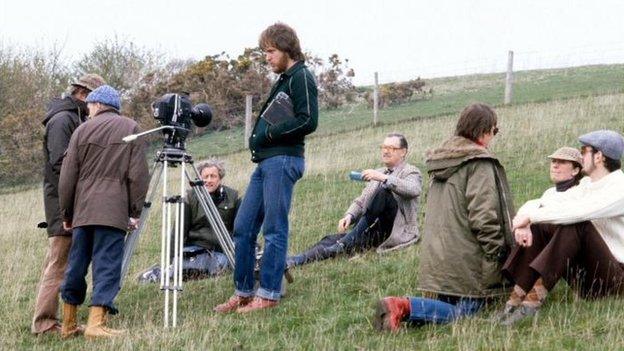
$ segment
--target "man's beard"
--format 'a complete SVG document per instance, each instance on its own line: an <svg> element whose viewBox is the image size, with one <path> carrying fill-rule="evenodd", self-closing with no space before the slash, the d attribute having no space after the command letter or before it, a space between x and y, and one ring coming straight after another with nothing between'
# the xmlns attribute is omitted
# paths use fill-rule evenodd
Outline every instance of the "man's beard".
<svg viewBox="0 0 624 351"><path fill-rule="evenodd" d="M283 55L280 61L277 64L275 68L274 66L273 72L279 74L285 72L288 66L288 57L287 55Z"/></svg>

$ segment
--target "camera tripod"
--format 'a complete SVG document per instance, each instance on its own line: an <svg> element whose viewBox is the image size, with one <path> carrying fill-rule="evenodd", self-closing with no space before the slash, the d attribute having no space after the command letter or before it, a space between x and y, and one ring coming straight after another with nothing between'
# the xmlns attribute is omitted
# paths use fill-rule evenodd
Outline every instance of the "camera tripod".
<svg viewBox="0 0 624 351"><path fill-rule="evenodd" d="M162 206L160 278L160 288L164 293L164 328L177 327L177 303L178 295L182 292L183 278L182 273L184 226L184 213L187 182L192 187L207 218L209 223L216 235L222 250L232 267L234 267L234 245L228 232L210 195L207 190L190 154L185 151L184 147L176 147L166 144L157 154L152 169L150 183L146 199L138 227L126 238L121 273L121 283L127 273L131 257L137 242L145 227L156 191L162 177ZM168 168L174 168L179 167L180 181L177 193L169 188ZM193 170L193 174L189 174L189 168ZM172 224L172 217L176 219Z"/></svg>

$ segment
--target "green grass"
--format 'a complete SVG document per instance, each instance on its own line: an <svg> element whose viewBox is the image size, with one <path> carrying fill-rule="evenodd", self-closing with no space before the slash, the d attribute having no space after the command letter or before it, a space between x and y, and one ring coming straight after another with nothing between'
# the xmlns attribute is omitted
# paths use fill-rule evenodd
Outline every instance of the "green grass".
<svg viewBox="0 0 624 351"><path fill-rule="evenodd" d="M120 315L111 319L111 326L130 329L130 335L119 339L94 342L86 347L101 350L161 349L276 350L287 349L322 350L396 350L403 349L494 350L504 349L535 350L549 349L618 350L624 345L624 327L620 321L624 311L624 301L615 298L593 301L578 300L565 284L559 284L535 321L526 321L514 328L502 328L488 322L491 312L501 306L491 306L476 317L450 325L407 328L397 335L378 333L372 329L371 318L374 302L382 296L414 294L418 278L417 270L420 246L413 246L401 251L383 255L369 253L350 259L340 258L295 269L295 282L288 286L288 296L278 308L243 316L213 314L210 309L231 295L233 288L231 276L188 283L180 301L181 324L175 331L163 331L162 326L163 296L156 286L140 286L133 279L139 271L159 260L159 205L155 205L147 233L141 239L130 269L130 277L117 299ZM403 132L410 142L409 161L424 170L423 155L426 149L439 144L451 134L456 118L455 112L428 119L403 121L381 128L360 128L339 134L321 134L307 142L306 174L296 187L291 217L290 253L298 252L336 228L337 221L352 199L362 190L362 183L349 181L347 175L350 170L379 166L378 144L391 129ZM608 128L622 131L621 117L624 113L624 94L613 94L498 108L501 130L492 147L506 167L516 205L538 196L548 187L546 155L562 145L576 146L576 136L593 129ZM4 283L0 293L1 349L74 350L86 349L82 338L62 342L55 337L32 338L28 329L46 243L43 231L34 228L43 215L41 188L0 194L0 209L4 232L0 239L0 280ZM253 168L246 151L227 155L228 174L224 182L243 191ZM86 321L86 308L81 308L80 319Z"/></svg>
<svg viewBox="0 0 624 351"><path fill-rule="evenodd" d="M514 97L513 104L549 101L559 99L624 92L624 65L599 65L560 69L525 71L515 73ZM382 126L403 121L455 113L471 102L479 101L498 106L503 103L505 74L488 74L432 79L427 81L429 87L435 89L432 98L380 110L379 121ZM365 128L372 125L372 111L367 108L365 104L355 104L331 111L321 110L319 118L319 126L313 137L317 137ZM190 141L188 148L195 156L200 158L215 155L229 154L243 149L243 128L235 129L208 134Z"/></svg>

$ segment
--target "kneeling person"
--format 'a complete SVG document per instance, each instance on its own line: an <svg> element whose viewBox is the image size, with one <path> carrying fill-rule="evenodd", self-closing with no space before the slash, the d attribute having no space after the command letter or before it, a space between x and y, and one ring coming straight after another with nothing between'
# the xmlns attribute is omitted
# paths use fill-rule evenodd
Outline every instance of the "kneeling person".
<svg viewBox="0 0 624 351"><path fill-rule="evenodd" d="M362 172L363 180L368 182L361 195L355 199L338 225L339 234L329 235L303 253L289 257L287 261L288 266L295 266L329 258L341 253L349 253L366 250L372 247L377 247L378 252L390 251L404 247L414 243L419 239L418 222L417 218L419 197L422 189L422 177L419 170L405 161L408 150L408 144L406 139L402 134L389 133L381 146L381 160L385 167L377 170L367 169ZM351 224L354 224L353 229L345 233Z"/></svg>
<svg viewBox="0 0 624 351"><path fill-rule="evenodd" d="M182 266L184 279L199 279L220 274L226 271L230 266L226 256L223 252L219 241L207 218L193 189L189 189L186 196L184 216L183 261ZM198 169L205 186L213 201L226 228L231 235L234 221L239 205L240 199L236 190L222 184L223 179L226 173L224 163L216 158L198 164ZM158 282L160 278L160 266L154 266L143 273L138 277L139 282Z"/></svg>

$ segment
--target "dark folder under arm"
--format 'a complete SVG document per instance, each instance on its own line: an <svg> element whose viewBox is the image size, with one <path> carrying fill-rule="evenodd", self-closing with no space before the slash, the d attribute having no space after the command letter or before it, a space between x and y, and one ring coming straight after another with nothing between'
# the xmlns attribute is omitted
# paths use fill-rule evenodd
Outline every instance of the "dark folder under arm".
<svg viewBox="0 0 624 351"><path fill-rule="evenodd" d="M274 98L264 112L260 117L264 119L270 125L278 125L287 121L294 119L295 117L292 101L288 95L283 92L279 92Z"/></svg>

